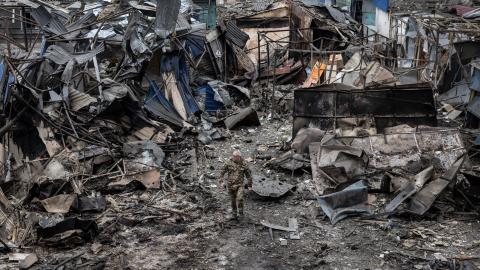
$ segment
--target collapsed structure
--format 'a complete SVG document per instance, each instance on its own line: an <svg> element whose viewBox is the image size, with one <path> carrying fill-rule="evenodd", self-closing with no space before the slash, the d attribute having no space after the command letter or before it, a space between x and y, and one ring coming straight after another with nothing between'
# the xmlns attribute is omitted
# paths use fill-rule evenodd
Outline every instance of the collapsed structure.
<svg viewBox="0 0 480 270"><path fill-rule="evenodd" d="M148 189L158 192L149 202L153 204L159 193L166 194L201 180L198 152L201 147L231 136L230 131L242 126L260 126L260 115L293 115L291 148L265 162L276 170L311 170L310 191L333 224L351 215L393 215L405 212L423 216L447 189L460 196L459 206L478 213L478 177L474 157L479 139L471 141L460 128L478 129L480 114L480 47L478 43L480 13L476 7L446 4L433 12L393 13L387 1L339 1L334 5L320 1L228 1L204 6L191 1L159 0L155 1L83 2L56 4L39 0L24 0L0 6L0 10L7 15L0 28L12 30L3 34L0 61L1 129L0 162L1 244L26 269L39 260L34 253L20 253L23 247L33 245L61 247L81 245L92 241L108 228L109 221L99 225L99 217L117 204L110 195ZM257 179L253 188L259 196L282 197L295 187L277 180ZM162 200L155 208L165 216L193 217ZM368 193L383 193L388 200L375 210L368 206Z"/></svg>

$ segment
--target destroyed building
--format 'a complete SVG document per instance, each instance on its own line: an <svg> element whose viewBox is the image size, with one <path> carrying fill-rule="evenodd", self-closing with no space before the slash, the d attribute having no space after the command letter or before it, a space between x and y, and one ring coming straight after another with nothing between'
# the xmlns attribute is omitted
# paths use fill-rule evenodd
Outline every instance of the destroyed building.
<svg viewBox="0 0 480 270"><path fill-rule="evenodd" d="M0 0L0 269L414 269L477 269L480 265L480 155L480 5L477 1L299 0L216 0L90 1ZM253 180L251 191L245 185L245 216L240 219L231 218L229 195L222 187L221 170L237 149Z"/></svg>

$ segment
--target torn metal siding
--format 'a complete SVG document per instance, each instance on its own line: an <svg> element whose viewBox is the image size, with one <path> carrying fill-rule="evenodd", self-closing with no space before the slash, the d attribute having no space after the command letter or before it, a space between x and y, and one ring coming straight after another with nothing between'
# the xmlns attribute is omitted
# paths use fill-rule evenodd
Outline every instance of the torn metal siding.
<svg viewBox="0 0 480 270"><path fill-rule="evenodd" d="M145 109L160 119L170 124L179 129L183 127L183 121L179 115L175 110L173 106L166 98L164 94L156 83L155 81L150 80L149 82L150 86L147 95L145 96L145 100L144 105Z"/></svg>
<svg viewBox="0 0 480 270"><path fill-rule="evenodd" d="M160 68L161 72L164 74L171 72L175 74L177 88L178 88L181 95L182 101L186 111L187 117L191 117L191 116L199 111L199 107L194 98L191 90L189 85L190 81L190 76L188 70L188 66L183 56L171 55L162 55L161 59ZM169 83L165 81L165 84Z"/></svg>
<svg viewBox="0 0 480 270"><path fill-rule="evenodd" d="M59 35L66 33L68 31L64 24L56 17L49 13L47 9L43 6L39 6L38 8L32 10L31 14L32 16L37 22L43 30L50 32L54 34Z"/></svg>
<svg viewBox="0 0 480 270"><path fill-rule="evenodd" d="M175 0L157 0L156 19L156 26L155 33L162 38L167 38L175 29L181 5L181 1Z"/></svg>
<svg viewBox="0 0 480 270"><path fill-rule="evenodd" d="M365 90L351 89L343 85L338 85L334 84L329 86L304 89L298 89L294 91L294 109L293 114L294 118L293 131L294 136L301 128L315 126L325 130L338 127L337 123L340 119L369 117L373 119L378 130L380 131L387 127L395 126L401 124L407 124L415 126L420 125L425 125L436 126L436 109L431 87L411 86L385 87Z"/></svg>
<svg viewBox="0 0 480 270"><path fill-rule="evenodd" d="M45 55L46 58L56 63L57 64L62 65L67 64L70 60L75 60L75 62L79 64L83 64L89 61L98 54L103 52L105 48L103 43L100 43L96 48L86 53L78 54L74 54L67 51L62 47L55 45L49 46Z"/></svg>
<svg viewBox="0 0 480 270"><path fill-rule="evenodd" d="M181 14L179 14L176 25L175 30L177 32L189 30L193 29L192 28L189 22L185 16Z"/></svg>

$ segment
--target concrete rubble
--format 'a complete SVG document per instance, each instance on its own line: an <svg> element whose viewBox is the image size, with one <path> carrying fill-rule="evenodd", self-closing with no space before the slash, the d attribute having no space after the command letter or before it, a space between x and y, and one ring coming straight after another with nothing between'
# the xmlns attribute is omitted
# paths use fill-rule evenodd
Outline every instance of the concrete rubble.
<svg viewBox="0 0 480 270"><path fill-rule="evenodd" d="M0 269L438 269L479 269L480 261L480 1L433 0L429 1L367 0L218 0L86 1L0 0ZM252 192L246 190L246 216L238 221L229 219L229 198L219 185L220 170L234 150L240 150L253 175Z"/></svg>

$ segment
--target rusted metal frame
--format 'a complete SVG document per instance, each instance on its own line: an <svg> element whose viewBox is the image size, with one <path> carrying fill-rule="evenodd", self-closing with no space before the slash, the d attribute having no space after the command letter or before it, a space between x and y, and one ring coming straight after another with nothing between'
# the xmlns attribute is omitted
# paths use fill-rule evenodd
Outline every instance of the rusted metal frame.
<svg viewBox="0 0 480 270"><path fill-rule="evenodd" d="M428 60L416 58L410 58L394 57L390 57L384 56L378 53L379 52L374 52L375 56L381 58L388 60L404 60L419 61L421 60L426 62L427 63L431 63L436 61L434 60Z"/></svg>
<svg viewBox="0 0 480 270"><path fill-rule="evenodd" d="M260 61L261 57L260 45L261 39L260 37L261 33L259 32L257 32L257 49L258 53L257 64L257 69L258 77L262 76L261 75L260 66L261 59Z"/></svg>
<svg viewBox="0 0 480 270"><path fill-rule="evenodd" d="M338 50L334 51L317 51L316 54L326 55L329 54L334 53L339 54L344 53L350 51L348 50ZM289 50L291 52L308 53L310 53L310 50L300 49L288 49L290 48L285 49L279 48L275 48L275 50Z"/></svg>
<svg viewBox="0 0 480 270"><path fill-rule="evenodd" d="M94 65L96 81L101 82L100 71L96 55L92 58L92 60ZM104 99L103 94L102 84L99 84L98 87L100 98L103 102ZM92 41L91 44L91 50L95 49L94 48L95 41ZM86 71L88 69L87 65L89 61L88 60L85 67ZM98 35L98 30L97 33Z"/></svg>
<svg viewBox="0 0 480 270"><path fill-rule="evenodd" d="M183 52L184 50L185 55L187 56L186 58L187 60L191 65L196 67L197 65L187 52L185 48L181 43L176 37L173 37L172 40ZM203 55L205 52L201 55L203 56Z"/></svg>
<svg viewBox="0 0 480 270"><path fill-rule="evenodd" d="M314 59L313 48L311 47L314 47L313 44L309 44L310 46L309 45L310 51L310 64L314 66L316 63ZM312 71L313 73L313 70Z"/></svg>
<svg viewBox="0 0 480 270"><path fill-rule="evenodd" d="M26 111L28 107L25 107L21 109L20 112L17 113L14 118L8 121L0 130L0 138L3 138L4 135L10 128Z"/></svg>
<svg viewBox="0 0 480 270"><path fill-rule="evenodd" d="M26 58L28 59L33 51L34 48L37 42L39 37L40 37L40 32L38 32L28 52Z"/></svg>
<svg viewBox="0 0 480 270"><path fill-rule="evenodd" d="M273 82L272 89L271 106L271 112L273 115L274 111L274 99L275 95L276 77L276 69L274 66L273 73ZM276 63L276 59L277 51L278 48L275 48L274 55L274 63Z"/></svg>
<svg viewBox="0 0 480 270"><path fill-rule="evenodd" d="M334 102L333 107L334 108L333 111L333 119L334 117L333 126L333 130L336 130L337 122L337 108L338 96L338 92L335 92L334 98L333 101ZM350 95L352 95L351 93Z"/></svg>
<svg viewBox="0 0 480 270"><path fill-rule="evenodd" d="M145 33L142 37L144 40L145 38L149 32L153 27L153 26L156 22L156 20L152 20L154 21L151 21L145 32ZM176 38L176 36L172 35L172 36ZM103 26L104 21L102 24Z"/></svg>
<svg viewBox="0 0 480 270"><path fill-rule="evenodd" d="M296 28L294 29L277 30L267 30L257 32L259 33L266 33L283 32L294 32L298 30L321 30L321 28Z"/></svg>
<svg viewBox="0 0 480 270"><path fill-rule="evenodd" d="M271 63L270 62L270 54L269 43L266 39L267 61L267 74L269 74L270 70ZM274 74L273 83L274 84L276 83L275 80L276 61L276 50L274 53L273 76ZM267 84L270 79L270 77L267 77ZM260 70L260 66L258 69Z"/></svg>
<svg viewBox="0 0 480 270"><path fill-rule="evenodd" d="M36 26L39 26L36 21L32 20L21 15L17 14L14 12L12 12L12 11L0 6L0 10L4 11L19 17L23 20L24 20ZM22 7L20 6L15 6L18 7ZM11 19L10 17L9 19Z"/></svg>
<svg viewBox="0 0 480 270"><path fill-rule="evenodd" d="M98 29L95 34L93 39L91 40L89 46L87 47L91 47L93 50L94 45L95 45L98 38L98 35L103 26L104 26L105 22L106 21L103 21L98 28Z"/></svg>
<svg viewBox="0 0 480 270"><path fill-rule="evenodd" d="M324 51L324 40L323 38L320 42L320 50L317 52L321 52ZM319 82L321 81L320 74L320 69L318 72L319 77L318 75L318 80L316 84L318 85L322 84ZM324 54L320 54L320 57L319 62L322 63L324 62L323 55Z"/></svg>
<svg viewBox="0 0 480 270"><path fill-rule="evenodd" d="M225 37L223 40L223 54L224 62L223 77L223 81L227 82L227 75L228 71L227 64L227 54L228 56L227 49L227 42ZM210 9L209 7L209 11L210 13Z"/></svg>
<svg viewBox="0 0 480 270"><path fill-rule="evenodd" d="M302 43L309 43L307 42L296 42L298 43L287 41L280 41L285 38L283 38L276 41L273 40L269 38L271 40L274 42L283 43L299 44ZM341 41L335 39L331 39L323 37L322 37L315 40L314 41L322 40L323 39L327 40L343 42L343 43L356 44L356 43ZM259 48L264 46L266 45L261 45L245 50L248 52ZM257 37L259 33L265 33L263 32L257 32ZM281 30L284 31L288 31L286 30ZM266 38L268 38L267 36Z"/></svg>
<svg viewBox="0 0 480 270"><path fill-rule="evenodd" d="M69 122L71 126L72 130L75 135L75 136L79 137L79 136L76 130L72 120L69 113L67 109L67 106L65 101L62 102L65 109L66 115Z"/></svg>
<svg viewBox="0 0 480 270"><path fill-rule="evenodd" d="M440 34L438 30L436 32L436 39L435 50L436 54L435 61L435 66L434 71L435 69L434 78L434 91L437 91L438 87L438 74L439 70L438 69L440 57L439 54L439 36Z"/></svg>
<svg viewBox="0 0 480 270"><path fill-rule="evenodd" d="M8 42L13 44L19 48L25 51L27 51L27 47L26 47L15 40L7 35L2 33L0 33L0 37L5 38Z"/></svg>
<svg viewBox="0 0 480 270"><path fill-rule="evenodd" d="M75 134L72 134L66 127L58 125L45 116L44 115L41 111L39 111L27 101L20 95L18 93L14 92L13 94L28 107L35 112L43 119L54 128L64 132L66 134L77 139L91 144L98 145L103 145L105 146L102 141L101 143L95 140L89 140L79 137L75 136Z"/></svg>

